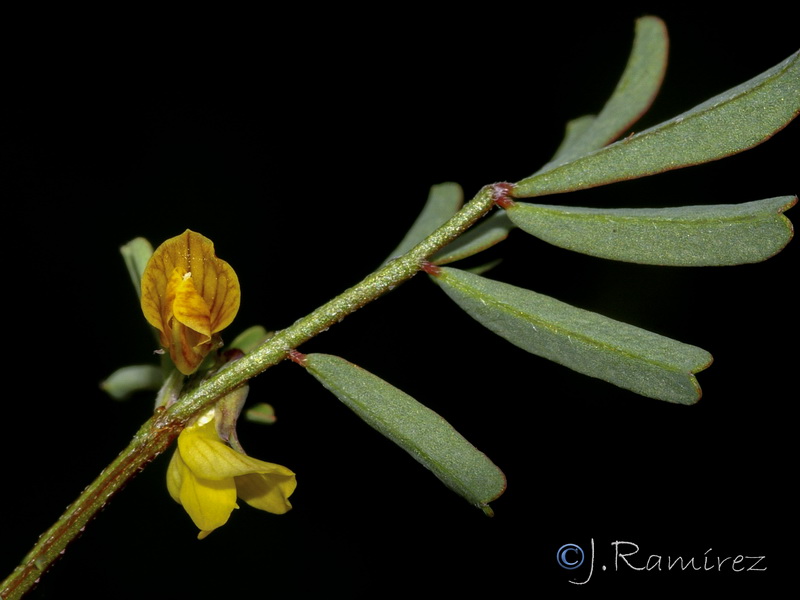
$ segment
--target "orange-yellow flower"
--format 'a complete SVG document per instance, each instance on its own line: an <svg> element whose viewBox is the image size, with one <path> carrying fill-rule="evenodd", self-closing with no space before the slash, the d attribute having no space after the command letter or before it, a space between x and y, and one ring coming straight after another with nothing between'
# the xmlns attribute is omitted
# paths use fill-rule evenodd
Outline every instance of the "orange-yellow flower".
<svg viewBox="0 0 800 600"><path fill-rule="evenodd" d="M157 248L147 263L142 276L141 307L148 322L159 331L161 345L168 350L172 360L180 372L187 375L193 373L211 351L219 345L218 333L232 322L238 310L240 302L240 289L237 276L228 263L216 257L213 242L200 234L187 229L184 233L166 241Z"/></svg>

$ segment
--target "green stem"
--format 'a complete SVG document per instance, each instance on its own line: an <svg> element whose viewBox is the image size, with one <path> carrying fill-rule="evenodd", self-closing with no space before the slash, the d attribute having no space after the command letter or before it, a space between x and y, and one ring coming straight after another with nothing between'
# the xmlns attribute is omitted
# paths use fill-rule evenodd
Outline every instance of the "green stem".
<svg viewBox="0 0 800 600"><path fill-rule="evenodd" d="M496 200L508 191L504 184L485 187L454 216L407 253L389 262L357 284L287 328L276 333L253 352L232 363L195 390L188 392L162 416L166 420L177 419L184 422L224 395L254 376L283 360L291 350L326 330L371 301L375 300L412 277L422 268L422 264L468 229L490 210Z"/></svg>
<svg viewBox="0 0 800 600"><path fill-rule="evenodd" d="M88 486L77 499L48 530L43 533L34 547L0 587L0 598L7 600L21 598L37 581L44 572L64 551L68 544L82 532L86 525L119 489L158 455L167 449L180 432L180 427L155 427L155 414L137 432L130 443L111 464L104 469L93 483Z"/></svg>
<svg viewBox="0 0 800 600"><path fill-rule="evenodd" d="M175 403L165 409L160 409L141 427L125 450L96 479L43 535L19 565L0 586L0 600L20 599L79 534L92 518L124 484L170 446L188 421L219 399L251 378L283 360L291 350L319 334L368 303L378 298L414 276L433 255L458 237L490 210L495 202L509 190L507 185L486 186L452 218L407 253L391 261L354 286L284 330L280 331L251 353L236 361L194 389L186 390Z"/></svg>

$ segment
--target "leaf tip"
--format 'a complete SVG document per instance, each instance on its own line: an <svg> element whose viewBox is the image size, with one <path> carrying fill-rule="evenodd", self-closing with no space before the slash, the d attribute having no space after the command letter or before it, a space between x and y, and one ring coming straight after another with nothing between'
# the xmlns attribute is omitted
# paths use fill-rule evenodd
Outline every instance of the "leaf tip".
<svg viewBox="0 0 800 600"><path fill-rule="evenodd" d="M713 363L714 359L710 353L706 352L702 361L689 371L689 379L694 389L694 394L684 401L680 401L680 403L691 406L698 403L704 394L701 387L695 376L695 374L703 371L709 368Z"/></svg>

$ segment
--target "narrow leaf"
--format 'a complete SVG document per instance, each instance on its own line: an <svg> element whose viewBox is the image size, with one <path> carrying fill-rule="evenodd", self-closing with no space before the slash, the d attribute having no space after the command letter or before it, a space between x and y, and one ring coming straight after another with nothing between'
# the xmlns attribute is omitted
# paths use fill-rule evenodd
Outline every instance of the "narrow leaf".
<svg viewBox="0 0 800 600"><path fill-rule="evenodd" d="M580 149L582 146L582 141L587 134L592 128L593 123L597 119L596 115L587 114L568 121L565 130L564 138L550 162L543 166L536 174L550 170L556 166L574 159L586 153ZM601 145L590 150L594 150L603 146Z"/></svg>
<svg viewBox="0 0 800 600"><path fill-rule="evenodd" d="M388 262L392 259L406 253L448 220L460 209L463 203L463 191L457 183L448 182L431 186L427 201L419 215L398 246L392 251L384 262Z"/></svg>
<svg viewBox="0 0 800 600"><path fill-rule="evenodd" d="M251 352L274 335L274 332L268 332L263 326L258 325L250 327L241 333L228 345L228 349L236 349L240 350L246 354Z"/></svg>
<svg viewBox="0 0 800 600"><path fill-rule="evenodd" d="M404 449L439 478L444 484L491 516L492 510L487 504L502 494L505 488L505 478L502 472L486 457L457 432L443 418L400 390L365 370L336 356L321 354L308 354L304 363L310 373L368 424Z"/></svg>
<svg viewBox="0 0 800 600"><path fill-rule="evenodd" d="M572 161L524 179L515 185L514 197L530 197L572 191L650 175L661 172L710 161L748 149L764 141L791 121L800 111L800 51L779 64L751 80L709 100L673 119Z"/></svg>
<svg viewBox="0 0 800 600"><path fill-rule="evenodd" d="M115 400L124 400L128 398L134 393L140 391L156 391L163 384L164 378L161 368L153 365L130 365L118 369L101 382L100 387Z"/></svg>
<svg viewBox="0 0 800 600"><path fill-rule="evenodd" d="M573 121L568 127L566 138L551 162L539 172L545 171L605 146L621 135L648 110L658 92L666 70L668 50L668 37L664 23L656 17L644 17L636 21L634 44L627 65L611 97L596 118L586 117Z"/></svg>
<svg viewBox="0 0 800 600"><path fill-rule="evenodd" d="M465 259L491 247L507 238L510 230L515 226L501 210L490 216L448 245L435 255L432 262L436 264L445 264Z"/></svg>
<svg viewBox="0 0 800 600"><path fill-rule="evenodd" d="M762 261L776 254L791 240L793 233L792 224L782 213L796 203L797 197L785 196L746 203L654 209L600 209L515 203L506 209L509 218L524 231L557 246L603 258L646 264L680 266L713 266L743 264Z"/></svg>
<svg viewBox="0 0 800 600"><path fill-rule="evenodd" d="M440 274L432 278L458 305L487 328L521 348L590 376L599 378L642 395L675 403L692 404L700 399L701 390L693 374L709 366L713 358L704 350L589 311L578 308L538 293L448 267L441 267Z"/></svg>
<svg viewBox="0 0 800 600"><path fill-rule="evenodd" d="M137 237L120 247L120 251L137 294L137 298L141 296L141 281L143 273L148 261L153 253L153 247L147 239L141 237Z"/></svg>

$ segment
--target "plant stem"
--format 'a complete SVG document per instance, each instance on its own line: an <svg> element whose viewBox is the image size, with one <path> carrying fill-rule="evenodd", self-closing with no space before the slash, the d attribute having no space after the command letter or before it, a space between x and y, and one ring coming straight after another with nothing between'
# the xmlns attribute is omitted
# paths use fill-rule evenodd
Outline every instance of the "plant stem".
<svg viewBox="0 0 800 600"><path fill-rule="evenodd" d="M180 431L180 427L155 427L156 414L137 431L130 443L111 464L104 469L93 483L88 486L77 499L48 530L43 533L34 547L3 583L0 589L0 598L7 600L21 598L38 580L45 571L65 550L67 545L78 536L93 517L121 487L171 444Z"/></svg>
<svg viewBox="0 0 800 600"><path fill-rule="evenodd" d="M484 188L454 216L407 253L389 262L357 284L287 328L276 333L259 347L242 358L231 363L217 374L211 377L195 390L189 392L163 414L163 419L185 421L249 379L286 358L289 352L319 334L368 303L378 298L414 276L428 259L467 230L492 208L493 204L508 193L509 187L505 184L495 184Z"/></svg>
<svg viewBox="0 0 800 600"><path fill-rule="evenodd" d="M87 524L118 490L157 456L168 448L189 420L219 399L251 378L283 360L296 347L319 334L368 303L382 296L415 275L426 261L472 226L509 192L508 184L496 184L484 188L452 218L404 255L389 262L356 285L272 337L255 350L206 380L196 388L185 391L174 404L165 409L159 409L137 432L128 446L97 478L43 535L19 565L0 586L0 600L20 599L79 534Z"/></svg>

